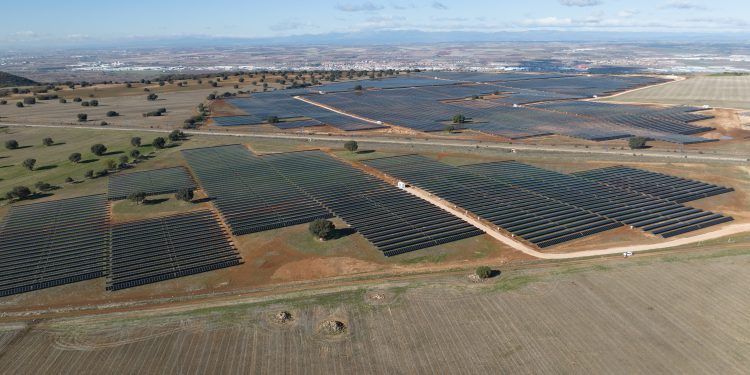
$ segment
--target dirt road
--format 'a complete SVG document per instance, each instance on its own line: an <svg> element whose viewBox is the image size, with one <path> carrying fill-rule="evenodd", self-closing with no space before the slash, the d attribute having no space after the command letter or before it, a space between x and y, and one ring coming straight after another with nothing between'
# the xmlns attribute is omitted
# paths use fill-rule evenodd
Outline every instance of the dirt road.
<svg viewBox="0 0 750 375"><path fill-rule="evenodd" d="M750 223L738 223L722 227L714 231L654 244L627 246L581 251L568 253L544 253L536 250L532 247L507 236L484 222L456 208L452 204L425 191L414 187L407 187L406 191L437 206L450 213L468 222L499 241L515 249L540 259L572 259L617 254L629 251L634 252L662 249L690 244L750 231Z"/></svg>

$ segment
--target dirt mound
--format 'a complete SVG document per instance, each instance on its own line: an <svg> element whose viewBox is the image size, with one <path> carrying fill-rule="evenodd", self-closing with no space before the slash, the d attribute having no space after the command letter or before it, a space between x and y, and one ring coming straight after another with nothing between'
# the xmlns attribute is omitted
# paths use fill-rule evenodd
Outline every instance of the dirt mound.
<svg viewBox="0 0 750 375"><path fill-rule="evenodd" d="M320 324L320 332L327 335L339 335L345 333L347 328L343 322L336 320L327 320Z"/></svg>
<svg viewBox="0 0 750 375"><path fill-rule="evenodd" d="M275 314L274 315L272 321L278 324L285 324L292 321L293 320L293 316L290 312L286 311L280 311Z"/></svg>

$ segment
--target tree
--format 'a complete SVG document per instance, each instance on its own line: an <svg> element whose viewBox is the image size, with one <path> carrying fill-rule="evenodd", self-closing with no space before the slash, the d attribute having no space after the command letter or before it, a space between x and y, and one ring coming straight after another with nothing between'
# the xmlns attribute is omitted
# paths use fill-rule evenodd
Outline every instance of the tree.
<svg viewBox="0 0 750 375"><path fill-rule="evenodd" d="M24 106L24 104L23 103L19 101L19 102L16 103L16 106L19 108L23 108Z"/></svg>
<svg viewBox="0 0 750 375"><path fill-rule="evenodd" d="M638 136L634 137L632 137L628 140L628 144L631 149L641 149L645 147L646 146L647 138Z"/></svg>
<svg viewBox="0 0 750 375"><path fill-rule="evenodd" d="M10 191L6 193L5 197L9 200L17 199L18 200L22 200L27 198L31 196L32 194L31 190L27 187L23 186L14 186Z"/></svg>
<svg viewBox="0 0 750 375"><path fill-rule="evenodd" d="M152 93L148 95L147 98L148 101L156 101L158 99L158 95L154 93Z"/></svg>
<svg viewBox="0 0 750 375"><path fill-rule="evenodd" d="M460 114L457 114L453 116L452 121L455 124L461 124L466 122L466 118L464 115Z"/></svg>
<svg viewBox="0 0 750 375"><path fill-rule="evenodd" d="M88 115L85 113L80 113L76 115L79 122L86 122L88 118Z"/></svg>
<svg viewBox="0 0 750 375"><path fill-rule="evenodd" d="M105 154L107 150L107 147L102 144L95 144L91 146L91 151L94 155L99 156L101 156Z"/></svg>
<svg viewBox="0 0 750 375"><path fill-rule="evenodd" d="M18 149L19 145L17 141L12 139L11 140L7 140L5 143L5 147L10 150Z"/></svg>
<svg viewBox="0 0 750 375"><path fill-rule="evenodd" d="M74 163L78 163L81 161L82 157L83 156L79 153L71 153L68 158L68 160Z"/></svg>
<svg viewBox="0 0 750 375"><path fill-rule="evenodd" d="M36 163L36 159L30 158L23 160L22 164L25 168L31 171L32 170L33 170Z"/></svg>
<svg viewBox="0 0 750 375"><path fill-rule="evenodd" d="M68 103L66 102L68 101L64 98L60 98L59 101L59 103L64 104Z"/></svg>
<svg viewBox="0 0 750 375"><path fill-rule="evenodd" d="M133 150L131 150L129 154L132 159L136 160L140 158L140 154L139 150L135 149Z"/></svg>
<svg viewBox="0 0 750 375"><path fill-rule="evenodd" d="M45 182L39 181L40 182L36 182L34 186L35 186L36 190L41 191L49 191L53 189L54 187L50 184Z"/></svg>
<svg viewBox="0 0 750 375"><path fill-rule="evenodd" d="M179 141L185 137L185 135L181 130L177 129L174 129L168 136L169 140L173 142Z"/></svg>
<svg viewBox="0 0 750 375"><path fill-rule="evenodd" d="M175 194L175 198L179 200L187 202L191 202L194 196L194 193L192 189L188 188L180 188Z"/></svg>
<svg viewBox="0 0 750 375"><path fill-rule="evenodd" d="M453 125L448 125L445 127L445 131L448 133L451 133L455 131L456 129L457 128Z"/></svg>
<svg viewBox="0 0 750 375"><path fill-rule="evenodd" d="M76 97L72 100L75 102L82 102L82 98L78 97Z"/></svg>
<svg viewBox="0 0 750 375"><path fill-rule="evenodd" d="M107 170L113 170L117 168L118 164L116 160L114 159L108 159L106 160L105 161L105 166Z"/></svg>
<svg viewBox="0 0 750 375"><path fill-rule="evenodd" d="M276 116L271 116L267 117L267 122L271 124L277 123L279 122L279 118Z"/></svg>
<svg viewBox="0 0 750 375"><path fill-rule="evenodd" d="M93 106L98 106L99 104L98 100L94 99L93 99L89 101L90 105Z"/></svg>
<svg viewBox="0 0 750 375"><path fill-rule="evenodd" d="M130 142L132 146L136 147L140 147L141 145L141 138L139 137L132 137Z"/></svg>
<svg viewBox="0 0 750 375"><path fill-rule="evenodd" d="M354 90L357 91L362 91L363 89L362 85L358 84L359 85L354 86Z"/></svg>
<svg viewBox="0 0 750 375"><path fill-rule="evenodd" d="M314 235L320 239L323 240L327 239L335 229L334 225L331 221L323 219L317 219L309 224L309 231Z"/></svg>
<svg viewBox="0 0 750 375"><path fill-rule="evenodd" d="M129 161L129 157L126 155L121 155L119 158L120 165L127 165Z"/></svg>
<svg viewBox="0 0 750 375"><path fill-rule="evenodd" d="M166 145L166 140L162 137L156 137L152 142L152 146L157 149L163 149Z"/></svg>
<svg viewBox="0 0 750 375"><path fill-rule="evenodd" d="M492 271L490 267L486 266L480 266L476 268L475 273L480 279L484 279L488 278L492 275Z"/></svg>
<svg viewBox="0 0 750 375"><path fill-rule="evenodd" d="M140 204L144 202L146 197L145 193L141 191L137 191L139 192L134 192L128 195L128 200L129 200L136 203L136 204Z"/></svg>
<svg viewBox="0 0 750 375"><path fill-rule="evenodd" d="M108 111L106 114L107 117L115 117L119 116L119 113L115 111Z"/></svg>
<svg viewBox="0 0 750 375"><path fill-rule="evenodd" d="M358 147L358 143L355 141L351 140L344 143L344 147L347 151L352 152L353 152L357 151Z"/></svg>
<svg viewBox="0 0 750 375"><path fill-rule="evenodd" d="M66 183L73 183L74 181L75 180L71 177L66 177L65 180Z"/></svg>
<svg viewBox="0 0 750 375"><path fill-rule="evenodd" d="M90 179L94 177L94 172L93 170L89 170L85 172L84 175L85 178L89 178Z"/></svg>
<svg viewBox="0 0 750 375"><path fill-rule="evenodd" d="M52 146L54 143L53 139L49 137L44 137L42 143L44 146Z"/></svg>

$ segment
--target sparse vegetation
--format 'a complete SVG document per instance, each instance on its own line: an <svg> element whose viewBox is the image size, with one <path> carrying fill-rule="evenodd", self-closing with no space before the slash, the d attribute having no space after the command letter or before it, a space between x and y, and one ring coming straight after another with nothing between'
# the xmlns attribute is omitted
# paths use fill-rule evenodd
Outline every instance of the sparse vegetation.
<svg viewBox="0 0 750 375"><path fill-rule="evenodd" d="M6 149L13 150L18 149L19 147L19 143L15 140L12 139L10 140L5 141L5 145Z"/></svg>
<svg viewBox="0 0 750 375"><path fill-rule="evenodd" d="M36 159L32 158L27 158L22 162L22 166L28 170L33 171L36 164Z"/></svg>
<svg viewBox="0 0 750 375"><path fill-rule="evenodd" d="M107 147L102 144L98 143L91 146L91 151L94 155L99 156L100 156L104 155L107 151Z"/></svg>
<svg viewBox="0 0 750 375"><path fill-rule="evenodd" d="M144 192L140 191L138 192L134 192L128 195L127 199L139 205L145 201L146 195Z"/></svg>
<svg viewBox="0 0 750 375"><path fill-rule="evenodd" d="M629 138L628 142L628 146L632 149L641 149L645 147L646 147L647 139L648 138L636 136L638 137L633 137Z"/></svg>
<svg viewBox="0 0 750 375"><path fill-rule="evenodd" d="M317 219L309 224L309 231L319 239L322 240L328 239L329 237L335 229L335 225L331 221L323 219Z"/></svg>
<svg viewBox="0 0 750 375"><path fill-rule="evenodd" d="M344 147L347 151L352 152L354 152L358 150L358 143L355 141L351 140L344 143Z"/></svg>
<svg viewBox="0 0 750 375"><path fill-rule="evenodd" d="M194 196L194 193L192 189L188 188L180 188L175 194L175 198L178 200L187 202L191 202Z"/></svg>

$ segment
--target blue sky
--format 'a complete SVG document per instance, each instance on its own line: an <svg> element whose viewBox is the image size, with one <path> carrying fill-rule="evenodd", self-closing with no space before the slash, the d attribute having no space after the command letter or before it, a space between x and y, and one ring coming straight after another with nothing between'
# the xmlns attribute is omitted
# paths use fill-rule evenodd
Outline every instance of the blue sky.
<svg viewBox="0 0 750 375"><path fill-rule="evenodd" d="M399 1L382 0L260 1L237 1L215 0L207 1L139 0L117 1L34 0L30 1L14 1L3 4L3 26L0 32L0 45L75 43L96 40L113 40L126 38L198 35L222 37L271 37L304 34L318 34L375 30L486 31L566 30L613 32L624 31L695 32L750 32L750 1L730 0L701 1L687 0L583 0L455 1L451 0Z"/></svg>

